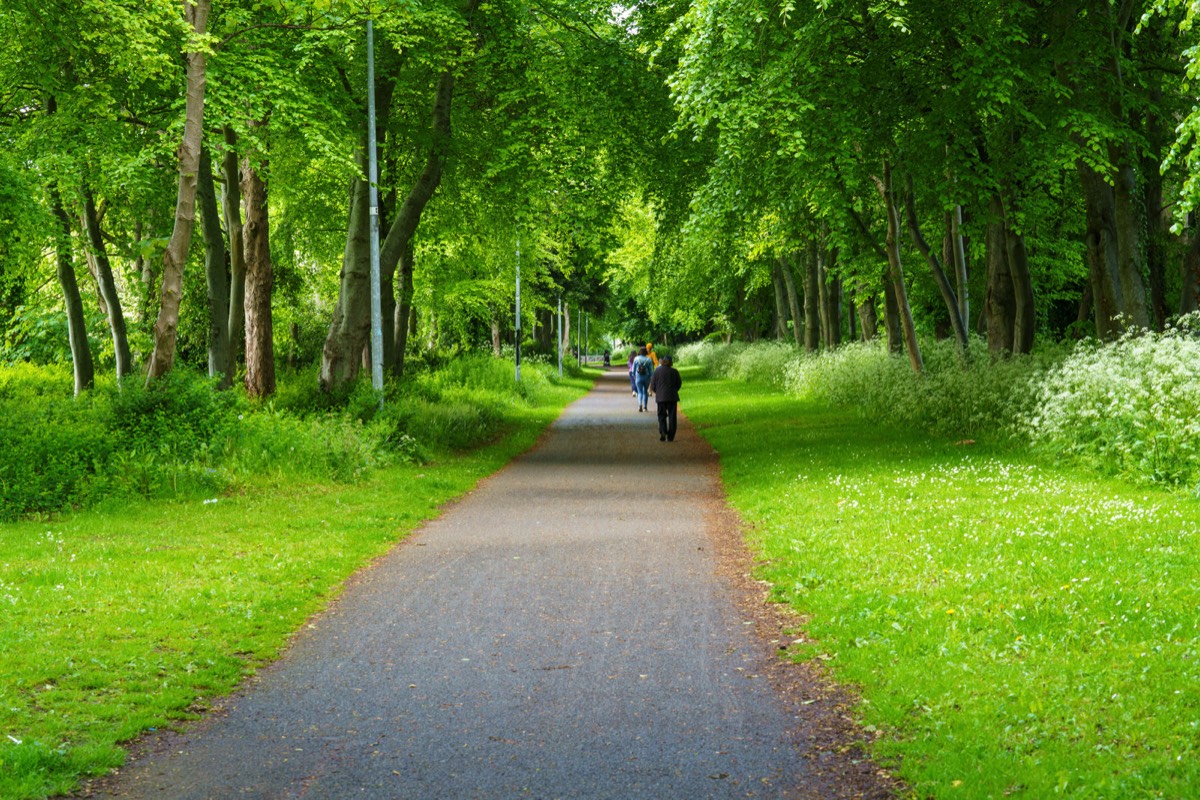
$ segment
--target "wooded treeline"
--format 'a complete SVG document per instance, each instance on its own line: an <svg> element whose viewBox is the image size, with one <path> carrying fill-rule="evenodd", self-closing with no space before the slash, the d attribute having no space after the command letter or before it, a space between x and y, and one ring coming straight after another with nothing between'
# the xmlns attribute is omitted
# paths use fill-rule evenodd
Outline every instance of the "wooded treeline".
<svg viewBox="0 0 1200 800"><path fill-rule="evenodd" d="M93 350L102 349L121 379L140 368L150 380L171 371L180 353L228 386L238 374L253 397L274 392L276 352L282 341L319 354L321 386L332 390L353 380L369 360L369 234L365 20L374 22L385 370L402 376L407 353L511 342L516 239L525 242L523 325L543 351L553 351L559 297L565 306L564 338L572 316L604 310L596 256L612 238L607 211L637 181L631 153L649 132L632 123L650 101L665 105L666 89L652 80L631 37L603 4L492 2L375 3L229 2L206 0L87 2L67 15L50 5L17 0L0 8L3 163L3 316L10 345L49 294L44 275L52 257L59 278L56 304L66 308L77 393L94 382ZM96 307L102 308L111 342L97 343ZM95 280L80 279L84 262Z"/></svg>
<svg viewBox="0 0 1200 800"><path fill-rule="evenodd" d="M52 4L13 0L0 7L0 304L6 358L52 359L43 342L62 326L80 392L93 383L97 356L119 375L162 376L182 357L229 386L237 376L254 397L274 392L276 359L320 358L320 385L332 390L354 380L369 361L369 222L366 137L365 19L375 20L384 369L395 377L424 353L511 343L515 240L524 243L523 328L534 348L552 351L557 303L601 317L597 327L631 340L702 335L787 338L809 351L880 335L921 370L920 335L985 336L993 355L1028 352L1038 336L1117 336L1133 327L1159 328L1196 306L1200 283L1200 239L1194 222L1196 133L1190 4L1131 0L754 2L664 0L631 4L449 0L421 4L220 0L86 0L68 12Z"/></svg>
<svg viewBox="0 0 1200 800"><path fill-rule="evenodd" d="M1195 310L1200 282L1200 242L1194 218L1195 111L1191 50L1196 40L1188 4L1123 0L1020 2L1014 0L811 3L693 0L664 38L657 57L674 65L668 80L679 115L676 135L695 139L706 158L654 200L668 225L658 228L658 246L674 295L696 300L686 315L651 299L656 315L691 327L716 319L732 336L792 338L806 350L836 346L843 337L885 336L893 352L905 351L914 369L922 369L918 330L957 339L964 349L971 332L984 334L993 355L1029 352L1037 335L1114 337L1131 328L1161 328L1175 315Z"/></svg>

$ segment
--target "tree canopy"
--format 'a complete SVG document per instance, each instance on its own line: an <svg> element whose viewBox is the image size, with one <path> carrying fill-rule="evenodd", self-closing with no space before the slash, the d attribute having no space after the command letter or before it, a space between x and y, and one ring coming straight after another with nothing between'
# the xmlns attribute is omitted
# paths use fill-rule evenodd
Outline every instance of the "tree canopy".
<svg viewBox="0 0 1200 800"><path fill-rule="evenodd" d="M552 349L557 303L588 314L608 340L673 342L704 336L791 339L810 350L879 335L920 369L919 336L986 336L993 356L1029 351L1038 337L1115 336L1132 327L1158 327L1195 307L1200 281L1200 241L1194 222L1200 115L1191 94L1198 67L1193 5L1176 0L1061 0L1054 2L907 0L812 1L653 0L622 5L554 0L432 0L428 2L87 1L72 7L16 0L0 7L0 307L5 359L71 357L81 392L89 383L82 361L159 376L179 359L269 395L276 352L297 363L321 362L321 383L331 388L357 377L366 345L368 260L365 21L374 20L386 369L401 377L407 361L512 343L516 241L522 247L522 331L535 351ZM34 340L70 332L70 346L33 346ZM65 319L68 325L35 326L36 319Z"/></svg>

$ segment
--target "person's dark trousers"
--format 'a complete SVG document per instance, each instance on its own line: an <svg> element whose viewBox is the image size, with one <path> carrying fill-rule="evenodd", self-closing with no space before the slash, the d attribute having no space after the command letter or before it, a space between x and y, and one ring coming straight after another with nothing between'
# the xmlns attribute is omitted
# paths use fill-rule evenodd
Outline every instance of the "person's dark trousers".
<svg viewBox="0 0 1200 800"><path fill-rule="evenodd" d="M677 402L657 402L657 412L659 424L660 437L665 436L668 441L673 441L676 435L677 427Z"/></svg>

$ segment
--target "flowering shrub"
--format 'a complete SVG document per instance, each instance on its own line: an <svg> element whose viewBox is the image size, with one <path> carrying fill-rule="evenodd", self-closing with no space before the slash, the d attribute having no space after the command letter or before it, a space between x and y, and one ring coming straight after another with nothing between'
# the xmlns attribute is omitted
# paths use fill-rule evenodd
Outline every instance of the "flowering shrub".
<svg viewBox="0 0 1200 800"><path fill-rule="evenodd" d="M1197 486L1200 476L1200 315L1192 315L1164 334L1141 333L1107 344L1086 341L1071 348L1047 345L1033 355L991 361L984 340L973 338L965 365L953 341L923 342L925 373L917 377L904 358L890 355L882 341L851 344L815 355L800 355L786 345L775 343L725 345L708 343L679 347L680 363L698 364L712 376L780 385L796 397L857 410L872 422L919 428L948 437L1012 437L1054 454L1137 479Z"/></svg>
<svg viewBox="0 0 1200 800"><path fill-rule="evenodd" d="M1080 459L1094 467L1155 481L1194 485L1200 481L1200 340L1195 333L1200 327L1200 315L1193 314L1162 334L1129 335L1109 345L1082 344L1041 382L1038 391L1038 410L1030 419L1026 429L1034 444Z"/></svg>

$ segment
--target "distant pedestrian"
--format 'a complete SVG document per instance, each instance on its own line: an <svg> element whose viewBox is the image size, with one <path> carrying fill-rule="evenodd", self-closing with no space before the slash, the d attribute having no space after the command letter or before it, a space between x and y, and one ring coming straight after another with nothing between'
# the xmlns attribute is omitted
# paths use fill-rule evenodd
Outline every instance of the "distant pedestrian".
<svg viewBox="0 0 1200 800"><path fill-rule="evenodd" d="M631 388L631 396L637 397L636 376L634 366L634 362L638 354L636 350L631 349L629 354L627 363Z"/></svg>
<svg viewBox="0 0 1200 800"><path fill-rule="evenodd" d="M633 368L636 392L639 403L639 413L648 410L648 389L654 369L653 363L647 354L646 348L642 346L633 362Z"/></svg>
<svg viewBox="0 0 1200 800"><path fill-rule="evenodd" d="M655 354L653 343L646 343L646 354L652 361L654 369L657 369L659 365L659 359L656 353Z"/></svg>
<svg viewBox="0 0 1200 800"><path fill-rule="evenodd" d="M674 360L667 354L660 359L660 365L653 373L649 387L655 393L660 436L660 441L674 441L677 430L677 417L679 398L679 390L682 384L681 374L672 366Z"/></svg>

